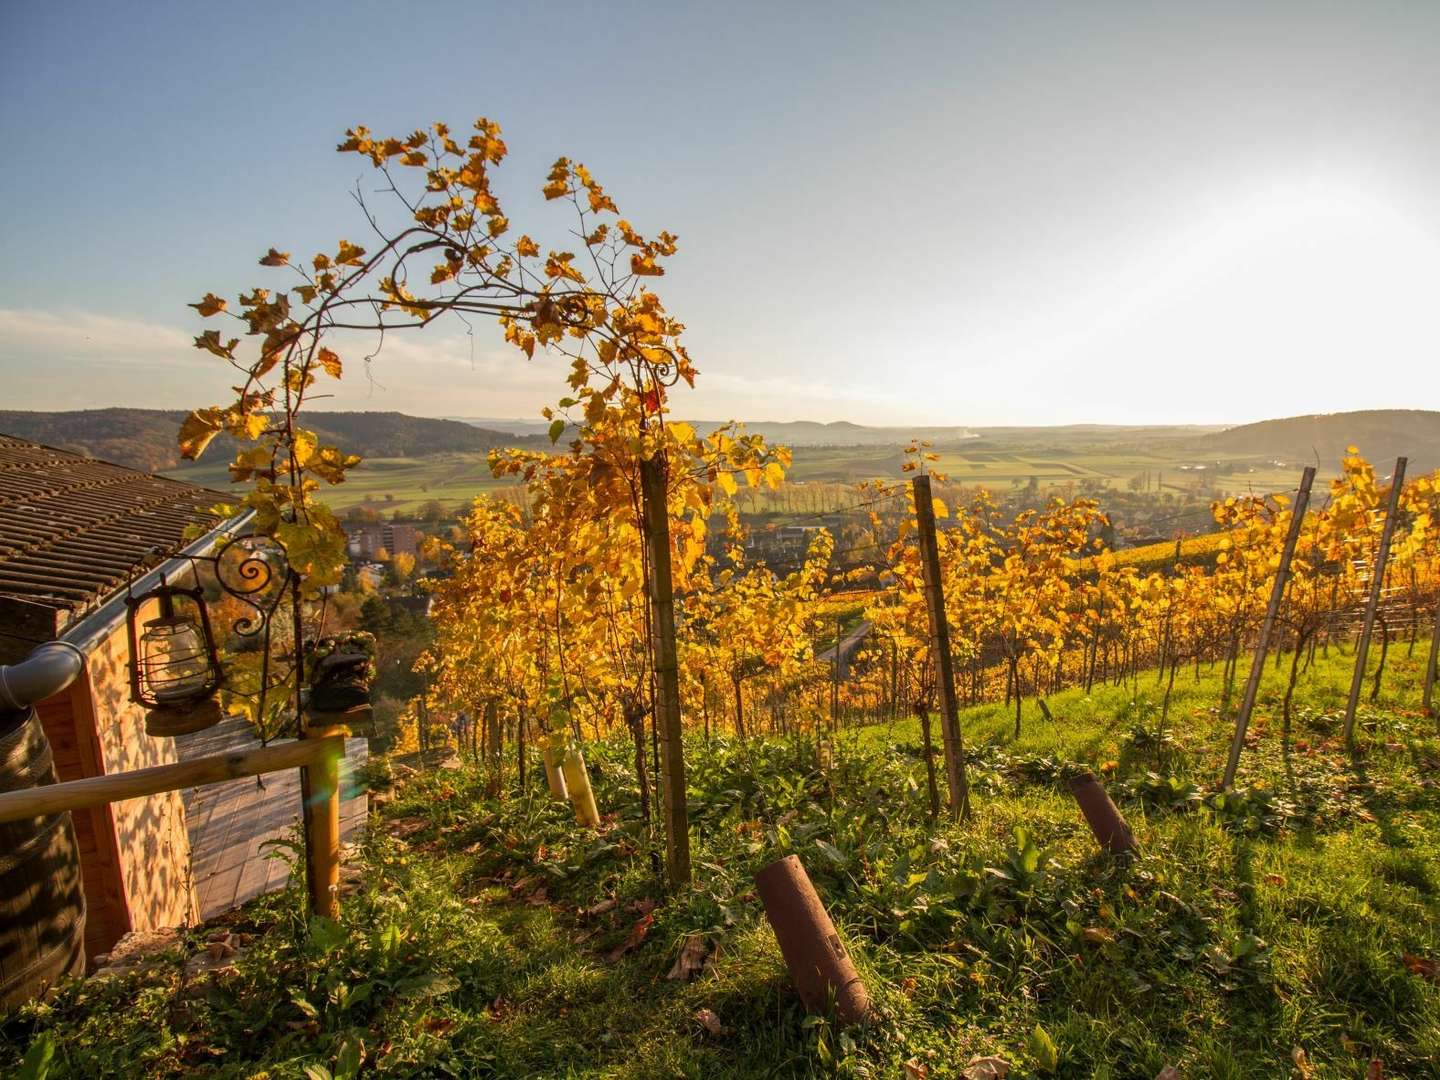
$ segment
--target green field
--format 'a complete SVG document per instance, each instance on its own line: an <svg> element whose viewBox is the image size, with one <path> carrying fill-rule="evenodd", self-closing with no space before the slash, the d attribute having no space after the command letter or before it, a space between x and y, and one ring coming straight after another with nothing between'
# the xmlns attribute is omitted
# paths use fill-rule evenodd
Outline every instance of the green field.
<svg viewBox="0 0 1440 1080"><path fill-rule="evenodd" d="M997 490L1028 484L1033 478L1043 488L1087 481L1109 487L1124 488L1148 470L1150 489L1176 493L1194 493L1206 482L1218 493L1283 490L1295 486L1303 463L1279 465L1239 454L1201 461L1183 452L1139 447L1051 447L1039 448L986 446L937 449L940 460L933 467L957 484L988 486ZM797 449L790 477L798 481L851 482L877 478L900 479L903 456L899 447L804 447ZM1321 479L1337 474L1339 462L1325 464Z"/></svg>
<svg viewBox="0 0 1440 1080"><path fill-rule="evenodd" d="M1163 440L1141 445L1099 446L1080 441L1036 447L985 440L970 446L940 448L937 468L955 484L985 486L999 493L1035 481L1042 489L1086 483L1126 491L1132 480L1148 473L1148 490L1172 494L1270 492L1294 488L1302 465L1279 465L1239 455L1201 462ZM370 459L353 471L344 485L325 491L325 498L337 511L363 503L390 512L409 512L436 498L451 507L510 484L492 478L484 453L446 453L432 456ZM801 484L852 485L875 479L901 480L904 454L898 446L798 447L788 480ZM196 483L224 488L228 473L220 463L203 463L172 471L168 475ZM761 493L743 498L742 506L748 510L780 512L811 509L805 504L791 507L789 497ZM1324 463L1320 482L1335 474L1338 463ZM1204 464L1205 470L1181 468Z"/></svg>
<svg viewBox="0 0 1440 1080"><path fill-rule="evenodd" d="M484 454L451 453L422 457L368 459L351 472L345 484L324 491L325 501L338 512L357 505L372 505L388 514L394 511L412 512L427 501L438 500L450 507L471 502L478 495L514 486L513 481L499 481L492 476ZM228 486L228 474L223 464L203 463L168 472L172 477L223 490Z"/></svg>

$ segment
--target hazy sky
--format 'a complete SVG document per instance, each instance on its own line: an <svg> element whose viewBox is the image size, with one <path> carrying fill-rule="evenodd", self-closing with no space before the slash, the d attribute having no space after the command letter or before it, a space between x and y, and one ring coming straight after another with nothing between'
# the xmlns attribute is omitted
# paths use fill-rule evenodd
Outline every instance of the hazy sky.
<svg viewBox="0 0 1440 1080"><path fill-rule="evenodd" d="M365 231L347 194L364 169L332 148L353 123L400 136L437 119L461 128L482 113L502 123L511 154L495 184L516 227L559 241L569 221L537 195L550 162L562 153L586 162L642 232L669 228L682 242L660 291L682 321L702 376L676 410L686 416L908 423L1223 422L1363 407L1440 407L1440 3L959 3L349 4L57 3L0 4L0 243L0 408L191 407L226 398L227 369L188 346L202 324L186 302L276 280L254 263L267 246L308 254ZM561 363L526 362L482 324L475 344L442 326L387 345L373 378L349 377L332 405L433 415L530 416L563 393Z"/></svg>

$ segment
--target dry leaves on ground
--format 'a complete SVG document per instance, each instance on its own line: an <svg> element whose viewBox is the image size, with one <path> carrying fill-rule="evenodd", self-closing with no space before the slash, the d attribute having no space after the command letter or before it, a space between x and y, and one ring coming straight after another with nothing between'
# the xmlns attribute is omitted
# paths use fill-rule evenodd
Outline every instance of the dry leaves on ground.
<svg viewBox="0 0 1440 1080"><path fill-rule="evenodd" d="M1006 1059L994 1056L977 1056L970 1060L962 1074L965 1080L1003 1080L1009 1073L1012 1066Z"/></svg>
<svg viewBox="0 0 1440 1080"><path fill-rule="evenodd" d="M667 975L667 980L689 981L703 969L709 946L705 936L694 933L686 938L674 963Z"/></svg>
<svg viewBox="0 0 1440 1080"><path fill-rule="evenodd" d="M612 950L607 956L607 962L615 963L628 952L638 947L645 939L653 922L653 915L648 913L635 923L626 939Z"/></svg>

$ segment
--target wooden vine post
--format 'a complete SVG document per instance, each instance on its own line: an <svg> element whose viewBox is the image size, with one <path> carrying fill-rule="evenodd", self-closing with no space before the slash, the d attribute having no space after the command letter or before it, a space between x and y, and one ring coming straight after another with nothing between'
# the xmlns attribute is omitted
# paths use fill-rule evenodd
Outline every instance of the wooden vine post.
<svg viewBox="0 0 1440 1080"><path fill-rule="evenodd" d="M1229 790L1233 784L1251 714L1254 707L1263 670L1270 636L1282 602L1289 575L1291 563L1305 515L1315 474L1314 467L1306 467L1303 472L1287 531L1266 612L1256 644L1250 672L1239 711L1222 781L1222 789Z"/></svg>
<svg viewBox="0 0 1440 1080"><path fill-rule="evenodd" d="M923 473L912 478L912 484L935 667L941 707L941 729L949 790L949 807L952 820L968 819L970 815L969 795L962 738L959 723L949 631L945 609L930 477Z"/></svg>
<svg viewBox="0 0 1440 1080"><path fill-rule="evenodd" d="M1423 706L1427 713L1433 716L1440 712L1434 705L1433 695L1436 679L1437 664L1440 664L1440 600L1437 600L1435 617L1424 680Z"/></svg>
<svg viewBox="0 0 1440 1080"><path fill-rule="evenodd" d="M672 889L689 883L691 879L688 821L673 594L665 460L659 455L640 462L644 523L649 555L653 664L658 684L655 703L660 753L660 782L666 837L666 875Z"/></svg>
<svg viewBox="0 0 1440 1080"><path fill-rule="evenodd" d="M334 747L343 747L344 727L314 727L304 725L301 734L302 740L331 739L332 749L319 754L301 769L302 814L306 845L306 878L311 914L333 919L339 916L340 822L339 768L341 754Z"/></svg>
<svg viewBox="0 0 1440 1080"><path fill-rule="evenodd" d="M830 692L830 726L832 732L839 732L839 701L840 667L842 660L842 627L841 620L838 615L835 620L836 640L833 652Z"/></svg>
<svg viewBox="0 0 1440 1080"><path fill-rule="evenodd" d="M1396 462L1379 545L1375 561L1369 595L1365 609L1361 635L1356 651L1355 664L1345 715L1343 731L1347 748L1354 749L1354 723L1367 663L1368 650L1382 592L1400 496L1408 458L1400 457Z"/></svg>

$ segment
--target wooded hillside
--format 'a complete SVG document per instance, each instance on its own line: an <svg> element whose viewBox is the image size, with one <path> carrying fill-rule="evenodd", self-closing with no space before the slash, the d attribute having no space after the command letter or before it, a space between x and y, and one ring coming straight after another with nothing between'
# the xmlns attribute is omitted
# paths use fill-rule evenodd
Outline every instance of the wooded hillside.
<svg viewBox="0 0 1440 1080"><path fill-rule="evenodd" d="M170 470L182 464L175 437L185 414L179 411L114 408L64 412L0 411L0 432L148 471ZM450 420L415 417L397 412L307 412L307 421L322 441L341 445L365 458L418 456L459 451L483 451L502 446L549 446L547 438L509 434ZM221 461L233 453L228 437L221 435L209 449L206 457Z"/></svg>

